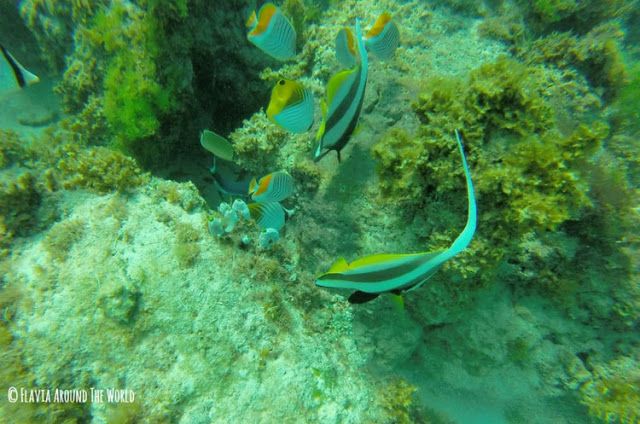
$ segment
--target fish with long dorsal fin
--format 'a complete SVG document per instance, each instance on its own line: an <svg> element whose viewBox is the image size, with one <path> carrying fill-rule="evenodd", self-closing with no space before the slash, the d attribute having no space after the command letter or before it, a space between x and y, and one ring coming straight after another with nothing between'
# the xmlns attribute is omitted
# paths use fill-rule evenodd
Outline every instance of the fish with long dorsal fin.
<svg viewBox="0 0 640 424"><path fill-rule="evenodd" d="M21 65L9 52L4 46L0 45L0 96L19 90L40 81L40 79Z"/></svg>
<svg viewBox="0 0 640 424"><path fill-rule="evenodd" d="M356 290L349 298L349 303L363 303L374 299L383 293L392 293L398 295L403 292L417 289L436 272L441 265L461 252L466 248L472 239L475 232L477 221L477 211L474 190L461 139L456 130L456 136L467 185L468 210L467 221L463 230L449 248L442 251L407 254L378 254L366 256L349 263L343 258L339 258L326 273L319 276L316 280L316 285L327 288L346 289Z"/></svg>
<svg viewBox="0 0 640 424"><path fill-rule="evenodd" d="M362 36L359 19L356 19L356 38L358 49L358 65L352 69L342 71L334 75L327 84L325 99L322 107L323 111L322 122L316 136L317 145L314 155L314 160L318 161L330 151L335 150L340 161L340 152L344 148L356 129L363 103L368 74L368 59Z"/></svg>

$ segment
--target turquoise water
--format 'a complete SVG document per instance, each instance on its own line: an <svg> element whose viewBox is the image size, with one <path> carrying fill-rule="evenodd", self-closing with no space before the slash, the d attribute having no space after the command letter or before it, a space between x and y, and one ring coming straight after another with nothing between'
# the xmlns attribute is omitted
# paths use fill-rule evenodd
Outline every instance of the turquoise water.
<svg viewBox="0 0 640 424"><path fill-rule="evenodd" d="M339 1L286 0L272 4L266 2L26 0L0 3L0 340L2 344L0 422L153 423L640 423L639 130L640 59L638 26L640 10L636 1Z"/></svg>

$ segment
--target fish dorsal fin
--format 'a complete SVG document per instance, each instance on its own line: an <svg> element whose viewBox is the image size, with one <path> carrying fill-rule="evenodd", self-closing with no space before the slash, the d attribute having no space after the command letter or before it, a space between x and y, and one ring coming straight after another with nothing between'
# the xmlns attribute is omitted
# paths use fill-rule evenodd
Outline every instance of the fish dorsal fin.
<svg viewBox="0 0 640 424"><path fill-rule="evenodd" d="M340 257L334 262L330 268L327 273L340 273L345 271L349 269L349 265L346 260L342 257Z"/></svg>
<svg viewBox="0 0 640 424"><path fill-rule="evenodd" d="M268 190L274 175L274 173L271 173L263 177L258 181L252 194L255 196L258 196L263 194Z"/></svg>
<svg viewBox="0 0 640 424"><path fill-rule="evenodd" d="M324 100L326 99L321 99L320 104L321 109L322 119L325 119L328 111L327 102Z"/></svg>
<svg viewBox="0 0 640 424"><path fill-rule="evenodd" d="M393 262L409 259L413 257L419 256L421 254L373 254L358 259L354 261L350 264L350 268L354 269L357 268L372 265L380 265Z"/></svg>
<svg viewBox="0 0 640 424"><path fill-rule="evenodd" d="M272 18L278 11L277 7L272 3L267 3L262 6L258 12L256 21L250 34L251 36L255 36L261 34L265 32Z"/></svg>
<svg viewBox="0 0 640 424"><path fill-rule="evenodd" d="M257 23L257 17L256 12L254 9L252 12L245 23L245 27L250 28L252 31L253 29Z"/></svg>
<svg viewBox="0 0 640 424"><path fill-rule="evenodd" d="M355 37L348 27L343 27L338 33L335 40L336 58L341 65L348 68L355 66L358 53L356 45Z"/></svg>
<svg viewBox="0 0 640 424"><path fill-rule="evenodd" d="M379 16L371 29L366 33L365 38L368 39L376 36L380 34L384 29L387 24L391 21L392 17L388 12L384 12Z"/></svg>
<svg viewBox="0 0 640 424"><path fill-rule="evenodd" d="M330 109L336 96L339 91L349 80L353 75L357 68L340 71L336 74L332 76L327 85L326 105L324 106L328 109ZM322 115L326 117L326 113Z"/></svg>

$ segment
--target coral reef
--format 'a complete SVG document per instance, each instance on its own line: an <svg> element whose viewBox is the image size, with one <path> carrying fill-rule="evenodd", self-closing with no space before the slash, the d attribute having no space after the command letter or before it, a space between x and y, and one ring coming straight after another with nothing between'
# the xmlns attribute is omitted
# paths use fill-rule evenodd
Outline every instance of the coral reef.
<svg viewBox="0 0 640 424"><path fill-rule="evenodd" d="M77 219L62 222L52 227L43 240L43 245L46 252L54 259L58 261L62 261L65 260L73 244L82 237L85 226L84 221Z"/></svg>
<svg viewBox="0 0 640 424"><path fill-rule="evenodd" d="M159 2L152 0L101 2L82 2L29 0L21 3L21 14L27 25L35 34L53 68L62 69L65 61L63 80L56 87L71 121L75 121L76 136L91 143L107 142L133 154L145 166L158 166L175 154L196 150L194 146L182 142L187 138L195 138L202 127L213 127L224 133L235 127L246 115L247 110L255 111L266 98L265 86L257 78L256 66L266 59L254 57L248 49L238 49L246 42L241 26L230 28L227 22L242 21L243 1L237 1L221 7L202 1ZM97 115L103 117L105 125L98 125L90 118ZM197 117L194 121L180 116ZM228 91L221 96L220 90Z"/></svg>
<svg viewBox="0 0 640 424"><path fill-rule="evenodd" d="M490 232L481 232L470 247L474 257L462 257L449 266L468 278L481 269L486 271L476 276L483 286L494 278L490 269L498 265L505 255L513 256L518 250L516 243L534 235L544 241L547 233L564 229L569 237L557 246L576 238L587 246L594 242L576 222L588 223L591 232L595 221L602 223L597 234L619 231L606 241L598 241L602 253L619 250L616 245L622 234L637 226L637 217L631 205L613 199L634 199L639 195L619 176L618 195L605 199L598 188L615 176L600 178L608 167L602 164L600 149L610 137L610 127L604 120L594 119L562 128L557 125L559 112L553 108L555 96L545 69L534 65L525 65L511 59L501 58L496 63L484 65L471 73L468 79L432 77L425 82L423 92L414 106L422 124L415 135L411 135L401 127L390 129L372 149L378 164L379 188L383 198L404 204L404 214L412 219L417 215L440 216L440 221L451 222L452 218L437 209L440 204L433 198L445 196L445 203L464 211L462 196L452 197L451 190L461 191L463 180L451 138L455 128L462 129L479 201L479 228L491 228ZM578 263L588 252L578 249L578 254L561 254L562 262L554 262L555 255L544 261L534 260L533 271L536 286L560 304L572 297L582 282L566 270L569 263ZM432 225L412 231L424 235L434 251L451 242L446 232L434 231ZM621 281L629 282L630 267L623 253L617 260L621 270ZM629 293L630 286L625 282L618 290ZM527 282L520 272L514 281ZM616 316L613 308L604 316ZM619 208L605 206L615 202ZM563 303L567 309L572 302Z"/></svg>
<svg viewBox="0 0 640 424"><path fill-rule="evenodd" d="M283 130L269 121L264 113L258 113L253 115L250 119L244 122L242 126L230 134L230 139L233 143L234 149L236 156L236 163L242 168L256 175L263 175L272 169L276 169L281 148L291 136Z"/></svg>
<svg viewBox="0 0 640 424"><path fill-rule="evenodd" d="M604 422L629 423L636 423L640 418L640 370L637 358L627 357L620 357L608 363L596 366L593 373L593 379L586 383L581 389L582 401L588 408L590 414Z"/></svg>
<svg viewBox="0 0 640 424"><path fill-rule="evenodd" d="M117 205L119 196L87 194L60 224L63 228L86 216L84 231L77 236L63 263L41 255L44 240L15 251L17 261L24 265L2 275L11 286L21 286L20 299L44 306L29 309L30 313L12 321L10 334L25 342L18 348L26 370L33 378L51 385L82 387L125 387L136 392L136 402L129 414L97 405L91 408L92 419L134 415L152 420L225 421L255 421L267 409L270 417L328 422L356 422L373 420L385 411L367 402L375 393L360 371L360 358L351 340L339 337L337 331L308 331L312 327L323 328L326 308L319 306L305 310L313 325L302 318L298 302L309 302L308 284L294 284L283 265L289 263L221 244L204 235L205 210L187 211L153 193L152 186L137 189L135 195L127 198L127 208L118 219L103 214ZM175 261L167 261L167 253L177 243L195 243L201 248L197 262L206 266L177 267ZM334 383L322 390L322 403L312 398L319 380L308 367L311 362L328 381L332 372ZM274 393L270 384L289 384L293 381L300 390L295 393ZM344 331L351 324L344 312L336 311L329 318L343 321ZM46 348L54 339L64 352L54 354ZM168 218L166 222L154 219L154 212L164 210ZM19 417L5 409L2 416ZM153 382L147 379L150 371L154 375ZM69 369L70 357L76 365ZM3 296L12 306L15 301Z"/></svg>
<svg viewBox="0 0 640 424"><path fill-rule="evenodd" d="M296 59L279 65L249 45L242 24L247 1L69 0L23 0L19 12L37 39L50 68L63 71L57 88L66 113L61 122L33 137L0 130L0 327L2 381L25 387L125 387L137 393L132 405L0 405L1 422L105 422L397 422L528 422L533 415L546 422L634 422L638 420L639 231L638 69L634 27L627 26L629 1L537 0L533 2L492 2L449 0L430 9L420 0L367 2L287 0L279 3L296 27L299 45ZM360 17L365 29L386 9L401 28L402 44L390 62L372 60L359 133L350 141L340 164L331 157L315 165L311 160L312 134L289 135L270 123L263 112L271 83L279 77L299 79L320 98L326 82L338 69L333 46L336 30ZM350 258L377 252L413 252L446 248L465 223L464 177L452 132L457 128L462 134L478 198L479 228L471 246L417 291L406 294L403 310L386 295L366 305L351 306L339 295L316 288L313 278L339 256ZM281 168L296 179L295 214L282 233L262 231L246 215L247 205L239 200L212 213L193 183L158 179L142 171L183 160L189 171L175 178L187 180L206 167L197 135L203 127L230 136L240 168L256 178ZM298 387L285 393L273 387Z"/></svg>
<svg viewBox="0 0 640 424"><path fill-rule="evenodd" d="M56 167L60 174L60 182L65 189L85 188L100 193L105 193L113 191L125 191L143 184L148 180L148 175L142 173L134 160L117 151L102 147L94 147L82 149L72 145L65 145L63 154Z"/></svg>
<svg viewBox="0 0 640 424"><path fill-rule="evenodd" d="M624 34L617 23L606 23L592 29L582 37L578 37L568 32L552 34L538 39L523 47L517 54L530 64L539 63L546 63L557 67L564 72L567 78L572 78L572 72L579 72L584 75L592 87L603 92L602 96L605 101L610 101L616 98L624 84L627 77L627 70L622 57L620 45Z"/></svg>
<svg viewBox="0 0 640 424"><path fill-rule="evenodd" d="M528 14L528 24L535 32L544 32L559 28L570 28L579 33L583 33L600 23L617 17L624 16L633 5L633 1L619 0L598 1L594 0L581 1L569 0L536 0L531 2L519 2L524 12Z"/></svg>

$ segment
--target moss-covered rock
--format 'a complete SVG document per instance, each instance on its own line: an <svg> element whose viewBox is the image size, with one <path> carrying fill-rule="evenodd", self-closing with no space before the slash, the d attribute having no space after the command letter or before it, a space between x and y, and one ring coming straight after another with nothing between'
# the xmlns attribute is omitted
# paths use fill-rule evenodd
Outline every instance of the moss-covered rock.
<svg viewBox="0 0 640 424"><path fill-rule="evenodd" d="M469 249L470 255L462 255L444 268L450 271L448 279L470 278L482 285L492 282L499 265L505 258L514 263L520 263L513 258L523 254L527 239L542 240L542 245L554 246L547 236L562 229L568 236L557 241L558 254L522 264L521 271L531 267L536 278L531 281L515 267L503 266L504 278L538 290L568 307L572 303L567 300L580 288L590 284L566 271L582 261L592 264L596 274L599 261L588 260L575 244L595 242L583 231L598 222L602 223L601 231L629 231L635 224L621 225L634 219L633 209L628 205L610 200L621 207L613 213L593 190L603 183L594 181L596 157L609 137L610 127L604 120L576 121L560 129L557 124L558 111L551 106L558 104L546 70L538 66L529 66L502 57L496 63L485 65L471 72L468 79L432 77L424 85L425 89L414 106L422 124L414 135L399 127L387 132L373 148L373 155L378 163L379 189L386 201L400 204L405 215L415 222L428 221L416 232L428 241L430 250L447 248L459 230L441 228L462 228L461 211L465 211L464 180L454 137L454 129L461 130L478 198L478 230ZM616 246L612 238L599 241L603 254ZM625 185L618 182L623 198L635 198L635 194ZM451 287L451 296L469 297ZM629 272L629 268L622 256L620 266ZM615 311L610 307L604 315L615 316ZM617 224L610 223L608 216L615 217ZM629 292L627 285L618 292ZM564 100L570 104L574 98Z"/></svg>
<svg viewBox="0 0 640 424"><path fill-rule="evenodd" d="M92 147L85 149L81 149L72 145L66 145L64 149L65 153L63 157L57 164L62 186L66 189L85 188L100 193L105 193L113 191L126 191L141 185L148 181L148 175L143 173L134 160L117 151L102 147Z"/></svg>

